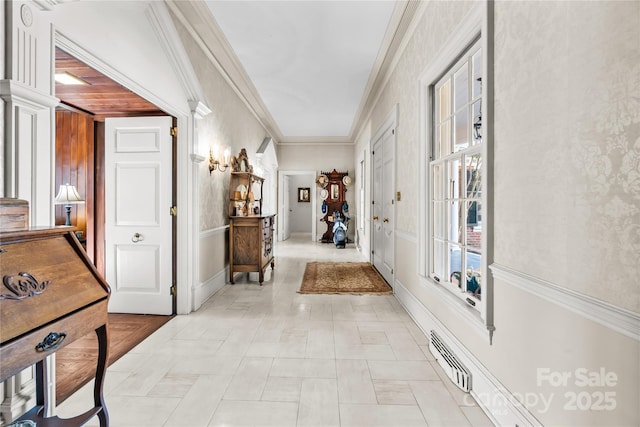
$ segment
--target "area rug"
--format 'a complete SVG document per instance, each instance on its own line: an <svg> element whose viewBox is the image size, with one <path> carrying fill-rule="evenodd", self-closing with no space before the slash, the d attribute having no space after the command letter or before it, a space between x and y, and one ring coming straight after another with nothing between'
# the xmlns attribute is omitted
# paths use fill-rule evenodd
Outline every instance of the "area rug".
<svg viewBox="0 0 640 427"><path fill-rule="evenodd" d="M385 295L392 294L392 289L370 263L342 262L308 262L306 267L299 293L304 294L366 294Z"/></svg>

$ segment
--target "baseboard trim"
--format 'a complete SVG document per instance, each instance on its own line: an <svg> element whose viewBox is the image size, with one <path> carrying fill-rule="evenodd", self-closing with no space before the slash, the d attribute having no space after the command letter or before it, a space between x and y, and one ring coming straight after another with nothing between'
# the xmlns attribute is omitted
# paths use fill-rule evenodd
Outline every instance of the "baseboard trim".
<svg viewBox="0 0 640 427"><path fill-rule="evenodd" d="M494 263L489 267L494 277L509 285L514 286L564 308L633 339L640 342L640 316L636 313L561 286Z"/></svg>
<svg viewBox="0 0 640 427"><path fill-rule="evenodd" d="M431 329L436 331L471 373L472 377L472 386L471 395L495 425L504 426L538 426L542 425L525 407L521 405L516 397L512 395L456 337L398 280L395 280L394 295L403 306L421 330L428 336Z"/></svg>
<svg viewBox="0 0 640 427"><path fill-rule="evenodd" d="M207 280L198 284L193 286L192 291L194 303L193 306L193 311L198 310L202 305L205 302L212 296L226 285L226 280L229 274L229 268L228 266Z"/></svg>

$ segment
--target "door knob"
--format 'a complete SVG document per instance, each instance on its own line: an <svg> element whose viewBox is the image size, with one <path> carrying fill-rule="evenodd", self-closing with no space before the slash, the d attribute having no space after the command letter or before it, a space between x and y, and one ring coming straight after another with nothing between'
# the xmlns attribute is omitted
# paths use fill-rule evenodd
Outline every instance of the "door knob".
<svg viewBox="0 0 640 427"><path fill-rule="evenodd" d="M373 216L373 220L376 221L380 218L377 216Z"/></svg>
<svg viewBox="0 0 640 427"><path fill-rule="evenodd" d="M132 238L132 242L136 243L145 239L144 238L140 233L135 233Z"/></svg>
<svg viewBox="0 0 640 427"><path fill-rule="evenodd" d="M383 222L388 223L389 221L389 219L388 218L384 218L383 221Z"/></svg>

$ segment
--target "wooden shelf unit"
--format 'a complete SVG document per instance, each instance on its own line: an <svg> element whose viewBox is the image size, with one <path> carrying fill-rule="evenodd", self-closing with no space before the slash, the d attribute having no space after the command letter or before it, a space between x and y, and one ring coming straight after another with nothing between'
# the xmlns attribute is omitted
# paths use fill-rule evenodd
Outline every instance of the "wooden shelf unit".
<svg viewBox="0 0 640 427"><path fill-rule="evenodd" d="M262 215L262 199L264 179L250 172L237 171L230 174L229 197L230 234L229 249L230 283L234 284L234 275L238 272L258 272L260 286L264 281L264 271L270 264L272 269L276 266L273 251L274 239L275 215Z"/></svg>
<svg viewBox="0 0 640 427"><path fill-rule="evenodd" d="M231 172L229 191L229 217L242 216L258 215L262 213L262 194L264 179L250 172ZM245 209L244 214L238 215L236 210L239 206L237 205L243 205L240 209ZM245 189L244 194L241 188L243 185Z"/></svg>

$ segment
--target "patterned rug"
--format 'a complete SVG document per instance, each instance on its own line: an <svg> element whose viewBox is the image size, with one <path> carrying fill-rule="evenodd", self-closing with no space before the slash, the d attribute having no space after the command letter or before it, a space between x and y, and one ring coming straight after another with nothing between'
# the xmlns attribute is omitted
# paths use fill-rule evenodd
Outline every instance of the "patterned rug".
<svg viewBox="0 0 640 427"><path fill-rule="evenodd" d="M299 293L304 294L366 294L385 295L392 294L392 289L370 263L342 262L308 262L306 268Z"/></svg>

